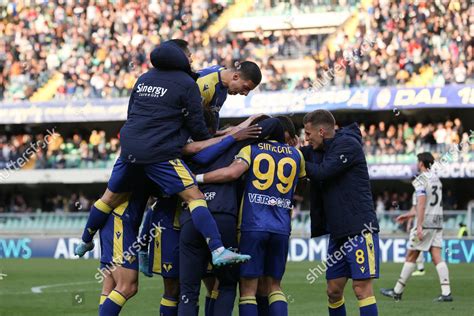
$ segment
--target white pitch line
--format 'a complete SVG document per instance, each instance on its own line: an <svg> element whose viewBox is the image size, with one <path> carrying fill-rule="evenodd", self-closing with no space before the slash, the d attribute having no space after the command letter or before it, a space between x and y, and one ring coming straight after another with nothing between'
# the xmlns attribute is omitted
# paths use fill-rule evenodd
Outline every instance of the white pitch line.
<svg viewBox="0 0 474 316"><path fill-rule="evenodd" d="M36 286L31 288L31 292L38 294L38 293L42 293L42 290L45 289L55 287L67 286L74 285L88 284L93 283L97 283L97 281L88 281L86 282L79 282L65 283L55 284Z"/></svg>

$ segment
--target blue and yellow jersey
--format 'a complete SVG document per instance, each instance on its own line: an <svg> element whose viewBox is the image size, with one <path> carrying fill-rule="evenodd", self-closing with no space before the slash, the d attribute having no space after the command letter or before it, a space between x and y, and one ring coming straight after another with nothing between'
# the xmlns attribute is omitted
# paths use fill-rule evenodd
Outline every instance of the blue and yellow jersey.
<svg viewBox="0 0 474 316"><path fill-rule="evenodd" d="M306 177L305 164L303 156L297 148L284 144L272 141L265 141L243 147L235 158L244 160L249 166L245 182L239 217L239 227L241 231L262 231L289 235L291 231L291 212L293 195L299 178Z"/></svg>
<svg viewBox="0 0 474 316"><path fill-rule="evenodd" d="M180 230L180 226L179 219L182 209L182 200L176 195L169 197L160 197L152 206L153 213L152 218L152 223L156 226L160 226L169 229Z"/></svg>
<svg viewBox="0 0 474 316"><path fill-rule="evenodd" d="M228 89L223 85L220 74L221 69L222 70L226 68L217 65L202 69L198 71L199 77L197 80L202 100L202 105L209 108L213 112L216 117L217 123L219 120L219 112L227 97Z"/></svg>

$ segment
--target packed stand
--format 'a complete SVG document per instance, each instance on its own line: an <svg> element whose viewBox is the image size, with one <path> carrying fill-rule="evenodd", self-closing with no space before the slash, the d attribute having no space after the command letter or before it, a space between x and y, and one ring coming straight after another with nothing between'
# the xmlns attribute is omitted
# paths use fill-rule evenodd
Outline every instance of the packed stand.
<svg viewBox="0 0 474 316"><path fill-rule="evenodd" d="M414 163L417 161L416 154L427 151L432 152L435 158L438 159L444 155L451 152L456 154L449 155L449 160L464 161L470 161L474 160L474 134L463 126L462 122L458 117L453 120L448 120L444 122L427 123L425 124L420 122L412 123L408 122L392 123L387 124L383 121L376 123L361 123L359 124L363 140L364 149L368 163ZM300 139L304 141L304 131L302 129Z"/></svg>
<svg viewBox="0 0 474 316"><path fill-rule="evenodd" d="M137 77L149 68L148 53L159 43L161 38L182 38L187 36L202 41L202 29L214 20L223 9L222 2L199 0L175 0L140 2L114 1L77 1L49 1L25 6L16 2L0 5L0 14L2 18L0 25L0 51L5 52L0 55L0 99L13 100L21 100L29 98L37 88L43 86L57 70L64 75L64 82L57 91L56 98L116 97L127 96Z"/></svg>
<svg viewBox="0 0 474 316"><path fill-rule="evenodd" d="M469 1L454 0L450 1L403 1L375 0L368 13L369 21L362 17L354 40L350 41L349 37L340 31L336 37L337 51L332 55L328 49L323 49L317 62L316 71L318 78L322 78L326 67L334 69L335 63L343 63L344 53L353 58L344 70L334 76L331 85L342 87L372 86L377 85L384 86L405 85L411 81L415 84L442 86L448 84L474 84L474 6L469 5Z"/></svg>
<svg viewBox="0 0 474 316"><path fill-rule="evenodd" d="M18 169L21 167L28 169L48 169L52 168L56 169L71 168L104 168L112 166L120 150L120 143L118 137L106 137L106 132L102 130L93 130L89 135L85 136L78 133L74 133L69 136L64 136L58 133L54 133L49 138L47 135L41 134L34 136L26 134L16 135L4 135L0 136L0 169ZM19 164L20 158L27 159L26 163Z"/></svg>

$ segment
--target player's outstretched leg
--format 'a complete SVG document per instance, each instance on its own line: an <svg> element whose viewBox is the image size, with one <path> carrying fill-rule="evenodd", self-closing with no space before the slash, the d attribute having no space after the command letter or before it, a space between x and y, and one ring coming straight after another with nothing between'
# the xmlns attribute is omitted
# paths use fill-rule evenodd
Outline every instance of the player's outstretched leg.
<svg viewBox="0 0 474 316"><path fill-rule="evenodd" d="M179 193L180 196L188 205L192 220L195 227L201 234L204 238L212 254L212 263L216 266L220 266L237 263L242 263L250 260L250 256L236 253L228 249L224 248L217 225L208 208L203 195L195 185Z"/></svg>
<svg viewBox="0 0 474 316"><path fill-rule="evenodd" d="M107 221L108 217L113 209L121 204L127 197L129 193L114 193L107 189L103 196L98 200L91 206L90 211L87 222L82 235L82 240L80 244L76 247L74 252L76 256L82 257L87 252L93 249L94 247L93 239L96 232L104 226Z"/></svg>
<svg viewBox="0 0 474 316"><path fill-rule="evenodd" d="M126 302L137 293L138 287L138 271L132 269L128 269L123 267L117 267L112 271L112 275L116 283L114 290L109 294L104 302L101 307L99 316L114 316L118 315Z"/></svg>

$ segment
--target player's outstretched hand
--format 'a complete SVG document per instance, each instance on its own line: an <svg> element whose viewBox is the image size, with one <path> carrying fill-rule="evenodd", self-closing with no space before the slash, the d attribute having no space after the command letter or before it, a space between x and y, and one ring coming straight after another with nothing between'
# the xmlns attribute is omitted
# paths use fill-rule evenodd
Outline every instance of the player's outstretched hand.
<svg viewBox="0 0 474 316"><path fill-rule="evenodd" d="M244 121L238 125L238 127L243 128L249 127L252 122L256 119L262 116L266 116L267 114L262 113L258 113L251 116Z"/></svg>
<svg viewBox="0 0 474 316"><path fill-rule="evenodd" d="M237 141L239 141L252 138L258 138L261 133L262 129L260 126L256 125L252 125L252 126L246 128L234 130L231 134L233 138Z"/></svg>

